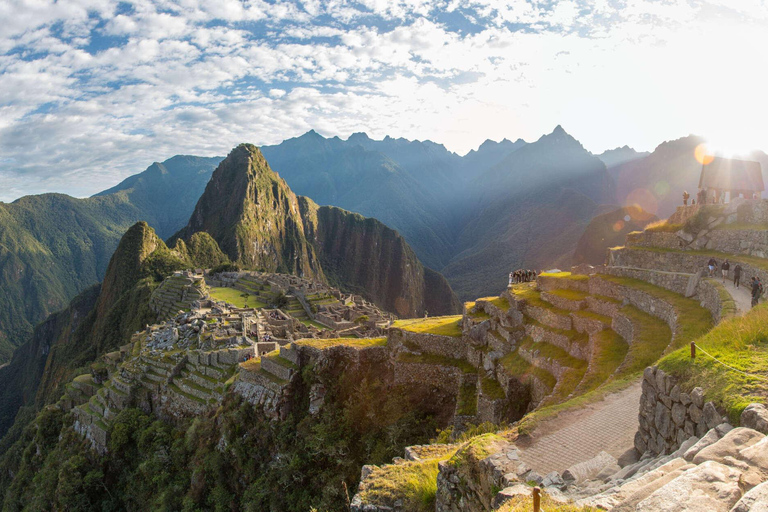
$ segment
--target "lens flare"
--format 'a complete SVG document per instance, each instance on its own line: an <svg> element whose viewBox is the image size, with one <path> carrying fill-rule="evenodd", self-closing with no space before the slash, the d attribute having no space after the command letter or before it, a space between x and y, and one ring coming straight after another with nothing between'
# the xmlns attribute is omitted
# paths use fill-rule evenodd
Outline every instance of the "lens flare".
<svg viewBox="0 0 768 512"><path fill-rule="evenodd" d="M694 157L700 164L704 165L708 165L713 161L715 157L713 153L710 149L707 144L704 143L697 145L694 151Z"/></svg>
<svg viewBox="0 0 768 512"><path fill-rule="evenodd" d="M627 197L625 203L627 206L640 208L646 212L653 214L656 214L658 210L658 201L652 192L643 188L639 188L630 192Z"/></svg>
<svg viewBox="0 0 768 512"><path fill-rule="evenodd" d="M624 221L620 220L619 220L613 224L613 229L615 232L619 232L623 229L625 225Z"/></svg>

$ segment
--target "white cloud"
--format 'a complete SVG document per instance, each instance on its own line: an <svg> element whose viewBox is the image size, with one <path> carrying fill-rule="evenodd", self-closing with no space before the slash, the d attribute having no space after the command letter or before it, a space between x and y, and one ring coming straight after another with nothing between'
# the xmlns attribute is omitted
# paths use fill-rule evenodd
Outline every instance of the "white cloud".
<svg viewBox="0 0 768 512"><path fill-rule="evenodd" d="M768 133L762 122L768 112L762 88L768 40L768 6L759 0L700 0L625 0L618 9L612 1L562 0L552 3L521 0L426 1L314 0L269 3L265 1L137 0L127 9L115 0L15 0L0 3L0 18L13 21L0 27L0 200L12 199L20 194L54 190L78 194L91 194L158 160L178 154L222 155L239 142L275 143L313 128L329 136L365 131L378 138L387 135L436 140L463 154L487 138L536 138L561 123L594 152L627 143L648 150L662 140L695 132L721 139L727 144L749 144L767 149Z"/></svg>

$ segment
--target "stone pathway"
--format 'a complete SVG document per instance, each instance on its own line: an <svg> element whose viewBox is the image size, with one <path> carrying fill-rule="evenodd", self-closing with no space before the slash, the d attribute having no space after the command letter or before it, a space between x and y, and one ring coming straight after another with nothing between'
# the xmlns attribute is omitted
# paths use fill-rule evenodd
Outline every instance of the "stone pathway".
<svg viewBox="0 0 768 512"><path fill-rule="evenodd" d="M751 292L749 286L749 278L747 278L746 283L741 283L738 289L734 287L732 279L730 281L726 280L723 284L726 290L730 293L736 304L737 312L741 316L751 309Z"/></svg>
<svg viewBox="0 0 768 512"><path fill-rule="evenodd" d="M517 444L520 449L520 459L542 476L553 471L561 472L573 465L594 458L603 450L617 458L634 446L634 436L638 428L638 415L641 392L641 379L628 388L607 396L603 400L576 410L564 412L554 418L545 421L537 427L530 439L519 439Z"/></svg>

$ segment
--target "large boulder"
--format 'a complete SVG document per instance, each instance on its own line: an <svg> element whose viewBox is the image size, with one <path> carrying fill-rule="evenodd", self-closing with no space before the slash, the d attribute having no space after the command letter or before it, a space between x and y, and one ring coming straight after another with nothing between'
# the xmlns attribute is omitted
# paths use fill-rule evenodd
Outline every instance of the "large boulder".
<svg viewBox="0 0 768 512"><path fill-rule="evenodd" d="M768 409L765 405L757 403L752 403L745 408L741 415L740 420L741 426L750 428L768 435Z"/></svg>
<svg viewBox="0 0 768 512"><path fill-rule="evenodd" d="M737 470L715 461L707 461L698 466L690 469L658 489L649 496L637 504L635 510L639 512L728 512L731 508L741 497L741 491L739 487L739 477L741 473Z"/></svg>
<svg viewBox="0 0 768 512"><path fill-rule="evenodd" d="M730 512L768 512L768 481L760 484L748 491L737 503L731 510Z"/></svg>
<svg viewBox="0 0 768 512"><path fill-rule="evenodd" d="M765 435L755 430L743 427L739 427L732 430L727 433L720 439L716 442L700 451L693 459L693 464L700 464L706 461L715 461L723 463L726 457L740 458L738 453L743 449L753 445L765 437Z"/></svg>

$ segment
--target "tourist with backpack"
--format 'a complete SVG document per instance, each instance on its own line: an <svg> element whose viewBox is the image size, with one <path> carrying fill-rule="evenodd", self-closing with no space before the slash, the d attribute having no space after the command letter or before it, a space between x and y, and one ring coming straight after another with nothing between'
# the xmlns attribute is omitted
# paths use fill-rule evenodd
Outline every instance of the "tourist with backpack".
<svg viewBox="0 0 768 512"><path fill-rule="evenodd" d="M740 279L742 271L742 268L738 262L734 268L734 284L735 288L739 288L740 286Z"/></svg>
<svg viewBox="0 0 768 512"><path fill-rule="evenodd" d="M711 257L708 263L709 277L713 277L715 272L717 268L717 263L715 259Z"/></svg>
<svg viewBox="0 0 768 512"><path fill-rule="evenodd" d="M725 260L721 267L722 273L722 282L724 283L725 281L728 277L730 266L728 259L725 259Z"/></svg>

